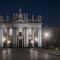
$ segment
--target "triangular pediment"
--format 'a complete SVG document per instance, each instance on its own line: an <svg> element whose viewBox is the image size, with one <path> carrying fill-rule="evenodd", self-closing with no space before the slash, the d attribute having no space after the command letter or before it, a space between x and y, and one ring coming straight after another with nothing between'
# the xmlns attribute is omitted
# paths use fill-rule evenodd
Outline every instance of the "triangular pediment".
<svg viewBox="0 0 60 60"><path fill-rule="evenodd" d="M20 19L16 21L20 23L25 23L27 21Z"/></svg>

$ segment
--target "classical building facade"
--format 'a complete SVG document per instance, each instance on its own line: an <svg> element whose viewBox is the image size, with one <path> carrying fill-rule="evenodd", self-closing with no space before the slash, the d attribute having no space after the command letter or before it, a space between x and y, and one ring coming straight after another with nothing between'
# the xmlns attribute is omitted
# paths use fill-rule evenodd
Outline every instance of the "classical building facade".
<svg viewBox="0 0 60 60"><path fill-rule="evenodd" d="M9 19L9 16L6 17L8 18L4 20L2 15L1 17L0 15L0 47L42 47L42 36L41 38L42 34L42 29L41 16L38 16L37 19L34 19L34 15L32 15L31 19L28 18L28 14L26 13L27 14L23 14L22 15L21 10L18 11L20 12L15 14L14 12L13 17L13 19ZM29 21L33 20L32 21L32 22ZM36 21L36 22L35 23L35 21Z"/></svg>

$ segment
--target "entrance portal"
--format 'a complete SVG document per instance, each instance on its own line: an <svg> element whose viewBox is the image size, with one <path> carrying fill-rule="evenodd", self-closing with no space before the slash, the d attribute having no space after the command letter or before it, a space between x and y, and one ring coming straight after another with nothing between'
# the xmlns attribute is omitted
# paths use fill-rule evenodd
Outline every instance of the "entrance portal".
<svg viewBox="0 0 60 60"><path fill-rule="evenodd" d="M40 46L41 44L40 39L41 41L40 36L40 32L39 34L40 30L40 28L38 32L38 29L19 29L18 34L18 40L17 38L18 42L17 43L19 48L26 47L32 47L30 48L35 47L36 47L36 48ZM39 42L40 42L40 43L39 44Z"/></svg>
<svg viewBox="0 0 60 60"><path fill-rule="evenodd" d="M20 39L19 42L19 48L22 48L22 39Z"/></svg>
<svg viewBox="0 0 60 60"><path fill-rule="evenodd" d="M19 39L17 43L17 47L20 48L24 47L24 39Z"/></svg>

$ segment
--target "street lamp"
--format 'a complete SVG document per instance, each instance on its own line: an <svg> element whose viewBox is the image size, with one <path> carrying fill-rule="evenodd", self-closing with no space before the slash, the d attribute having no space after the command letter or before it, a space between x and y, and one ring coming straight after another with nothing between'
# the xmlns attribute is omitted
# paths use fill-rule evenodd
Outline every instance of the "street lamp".
<svg viewBox="0 0 60 60"><path fill-rule="evenodd" d="M49 31L45 31L44 34L45 44L47 47L47 40L50 39L51 35L51 32Z"/></svg>
<svg viewBox="0 0 60 60"><path fill-rule="evenodd" d="M46 38L50 38L51 36L51 32L50 31L46 31L45 33L44 31L44 36L45 40Z"/></svg>

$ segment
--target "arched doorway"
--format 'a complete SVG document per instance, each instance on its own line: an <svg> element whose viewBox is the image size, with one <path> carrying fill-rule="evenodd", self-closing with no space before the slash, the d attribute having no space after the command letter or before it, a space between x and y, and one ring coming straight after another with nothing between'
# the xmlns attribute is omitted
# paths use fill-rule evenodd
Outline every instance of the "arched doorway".
<svg viewBox="0 0 60 60"><path fill-rule="evenodd" d="M23 29L18 29L17 41L17 47L21 48L24 47L24 40Z"/></svg>

